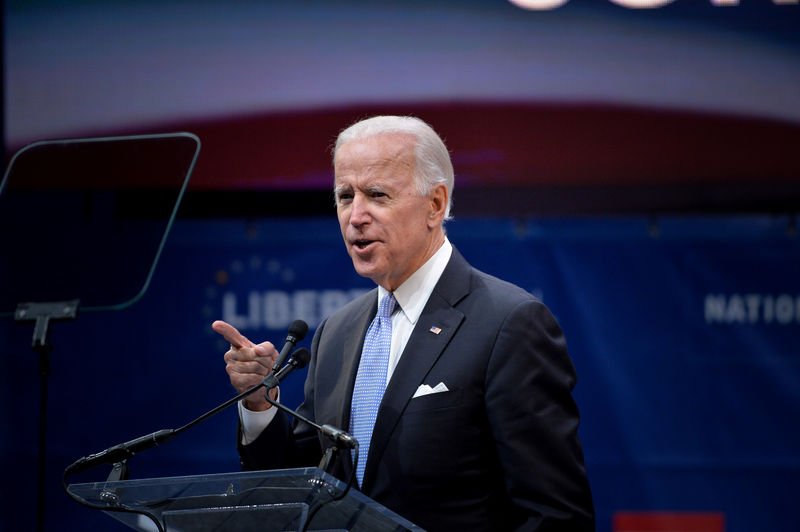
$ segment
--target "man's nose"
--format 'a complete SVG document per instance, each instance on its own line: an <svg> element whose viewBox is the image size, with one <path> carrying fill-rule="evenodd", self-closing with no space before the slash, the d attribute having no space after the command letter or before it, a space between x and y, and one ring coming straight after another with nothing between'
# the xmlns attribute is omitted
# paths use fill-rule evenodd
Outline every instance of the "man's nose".
<svg viewBox="0 0 800 532"><path fill-rule="evenodd" d="M356 194L353 199L351 205L350 224L357 227L369 223L371 219L368 202L364 196L359 194Z"/></svg>

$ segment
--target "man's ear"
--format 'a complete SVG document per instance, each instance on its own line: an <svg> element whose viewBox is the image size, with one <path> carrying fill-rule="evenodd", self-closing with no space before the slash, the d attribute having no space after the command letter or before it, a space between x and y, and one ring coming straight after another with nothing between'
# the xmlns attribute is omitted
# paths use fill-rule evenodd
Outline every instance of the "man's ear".
<svg viewBox="0 0 800 532"><path fill-rule="evenodd" d="M434 228L440 226L444 218L448 200L448 193L446 185L442 183L435 186L429 196L430 202L430 209L428 219L429 228Z"/></svg>

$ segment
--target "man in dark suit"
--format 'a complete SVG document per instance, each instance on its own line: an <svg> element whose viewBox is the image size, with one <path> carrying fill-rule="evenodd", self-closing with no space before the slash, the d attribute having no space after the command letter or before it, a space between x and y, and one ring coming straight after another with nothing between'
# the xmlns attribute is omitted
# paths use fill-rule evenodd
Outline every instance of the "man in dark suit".
<svg viewBox="0 0 800 532"><path fill-rule="evenodd" d="M426 123L411 117L374 117L355 124L340 134L334 152L336 206L344 241L357 272L375 281L379 287L328 317L318 326L312 345L312 358L300 412L318 422L362 433L358 486L365 494L428 530L539 530L583 531L595 529L592 502L577 431L580 417L570 393L577 379L559 326L545 305L522 289L473 269L446 239L443 224L449 216L454 174L445 145ZM262 397L250 397L240 407L240 455L245 469L262 469L316 465L331 442L303 423L290 428L286 417ZM255 345L225 322L214 322L214 328L232 343L225 356L232 385L241 392L263 380L278 353L269 342ZM345 480L353 470L352 456L344 455L337 466L336 475ZM374 402L372 416L364 414Z"/></svg>

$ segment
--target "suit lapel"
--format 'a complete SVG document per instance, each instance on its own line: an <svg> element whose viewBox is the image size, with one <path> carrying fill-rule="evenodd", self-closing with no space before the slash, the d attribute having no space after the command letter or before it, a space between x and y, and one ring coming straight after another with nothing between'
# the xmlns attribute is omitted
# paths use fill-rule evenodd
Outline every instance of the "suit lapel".
<svg viewBox="0 0 800 532"><path fill-rule="evenodd" d="M380 460L390 436L407 405L417 388L423 381L459 327L464 318L463 313L455 308L456 303L469 293L470 267L459 253L454 249L451 258L417 322L384 394L373 432L362 491L369 489L372 485L375 473L375 466ZM442 330L437 334L430 331L431 327L437 327Z"/></svg>
<svg viewBox="0 0 800 532"><path fill-rule="evenodd" d="M354 385L363 344L367 329L377 311L377 289L369 292L365 304L360 307L353 314L347 318L351 324L349 328L350 334L344 335L341 353L341 371L349 377L344 392L340 396L340 401L336 408L336 422L334 426L350 432L350 412ZM342 479L349 476L353 468L351 453L345 448L340 453L340 461L343 473Z"/></svg>
<svg viewBox="0 0 800 532"><path fill-rule="evenodd" d="M349 375L347 391L343 396L344 400L338 412L337 426L349 431L350 413L352 398L352 394L366 332L377 311L377 289L369 292L369 303L365 305L352 317L352 334L347 334L343 342L342 355L342 371Z"/></svg>

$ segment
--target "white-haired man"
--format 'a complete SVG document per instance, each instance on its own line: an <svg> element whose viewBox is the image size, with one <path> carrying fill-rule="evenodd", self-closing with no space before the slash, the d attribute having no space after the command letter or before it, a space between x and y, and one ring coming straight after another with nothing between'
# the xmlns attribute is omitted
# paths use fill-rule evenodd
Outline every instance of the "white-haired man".
<svg viewBox="0 0 800 532"><path fill-rule="evenodd" d="M359 490L427 530L560 530L574 532L594 529L593 506L577 433L579 417L571 392L576 376L559 325L544 305L524 290L471 268L446 238L443 223L449 217L454 173L446 146L429 125L413 117L380 117L360 121L340 133L334 152L336 206L343 239L356 271L377 283L377 289L341 308L318 326L312 345L312 358L300 412L319 423L351 430L361 442L362 455L356 471ZM262 469L316 465L329 442L303 423L290 428L286 417L262 397L251 397L241 407L239 452L245 469ZM216 321L213 327L232 343L225 356L232 385L241 392L261 381L278 355L272 343L252 344L229 325ZM351 456L345 455L335 473L345 480L354 469Z"/></svg>

